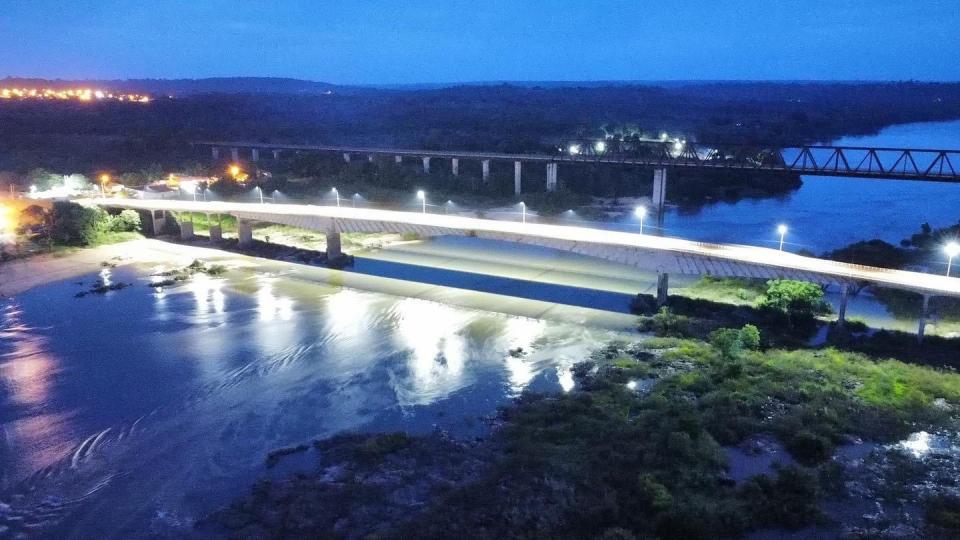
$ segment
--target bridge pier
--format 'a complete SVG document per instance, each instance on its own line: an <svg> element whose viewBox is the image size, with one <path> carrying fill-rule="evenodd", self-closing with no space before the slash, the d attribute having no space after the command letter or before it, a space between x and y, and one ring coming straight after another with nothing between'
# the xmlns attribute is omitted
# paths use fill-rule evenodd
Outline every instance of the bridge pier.
<svg viewBox="0 0 960 540"><path fill-rule="evenodd" d="M924 339L925 330L929 315L929 305L930 295L924 294L923 299L919 322L917 336L918 344L922 344Z"/></svg>
<svg viewBox="0 0 960 540"><path fill-rule="evenodd" d="M194 239L194 224L192 218L192 214L187 211L186 216L190 220L180 219L180 234L181 240L185 241L189 241ZM181 219L184 215L183 213L180 215Z"/></svg>
<svg viewBox="0 0 960 540"><path fill-rule="evenodd" d="M209 241L212 243L217 243L222 241L222 225L220 215L221 214L217 214L218 219L216 225L213 224L210 214L206 214L209 232Z"/></svg>
<svg viewBox="0 0 960 540"><path fill-rule="evenodd" d="M669 277L668 273L657 270L657 290L656 301L658 308L666 305L668 298L668 285Z"/></svg>
<svg viewBox="0 0 960 540"><path fill-rule="evenodd" d="M281 151L279 150L273 150L272 152L274 161L275 160L279 160L280 158Z"/></svg>
<svg viewBox="0 0 960 540"><path fill-rule="evenodd" d="M166 223L166 212L163 210L152 210L151 213L151 218L153 234L155 237L160 235L165 227Z"/></svg>
<svg viewBox="0 0 960 540"><path fill-rule="evenodd" d="M344 152L342 155L345 163L350 163L351 161L351 157L349 153Z"/></svg>
<svg viewBox="0 0 960 540"><path fill-rule="evenodd" d="M367 159L369 163L373 163L375 160L375 156L372 154L368 154Z"/></svg>
<svg viewBox="0 0 960 540"><path fill-rule="evenodd" d="M557 187L557 182L558 164L555 162L547 163L546 170L547 177L546 180L546 190L549 192L556 191Z"/></svg>
<svg viewBox="0 0 960 540"><path fill-rule="evenodd" d="M239 162L239 152L237 148L231 148L231 158L234 163Z"/></svg>
<svg viewBox="0 0 960 540"><path fill-rule="evenodd" d="M402 162L402 156L398 155L395 155L394 160L395 163L397 164L401 164Z"/></svg>
<svg viewBox="0 0 960 540"><path fill-rule="evenodd" d="M665 214L665 196L667 180L667 172L666 168L656 168L653 174L653 190L652 203L656 210L658 227L661 235L663 234L663 226Z"/></svg>
<svg viewBox="0 0 960 540"><path fill-rule="evenodd" d="M254 163L255 162L259 161L259 149L255 148L251 148L251 159Z"/></svg>
<svg viewBox="0 0 960 540"><path fill-rule="evenodd" d="M514 161L514 190L515 194L519 195L522 191L521 180L521 171L522 165L520 161Z"/></svg>
<svg viewBox="0 0 960 540"><path fill-rule="evenodd" d="M215 146L211 147L212 158L215 162L216 161L220 159L220 148Z"/></svg>
<svg viewBox="0 0 960 540"><path fill-rule="evenodd" d="M453 176L459 176L459 159L457 158L452 158L451 161L451 171Z"/></svg>
<svg viewBox="0 0 960 540"><path fill-rule="evenodd" d="M430 157L423 157L422 159L423 167L423 171L426 175L430 173Z"/></svg>
<svg viewBox="0 0 960 540"><path fill-rule="evenodd" d="M841 287L841 296L838 311L837 328L842 330L845 326L845 319L849 295L849 286L845 282Z"/></svg>
<svg viewBox="0 0 960 540"><path fill-rule="evenodd" d="M342 257L341 240L341 233L334 231L328 231L326 234L326 250L327 262L333 261Z"/></svg>
<svg viewBox="0 0 960 540"><path fill-rule="evenodd" d="M250 245L253 241L252 226L252 222L238 218L237 217L238 246L245 246Z"/></svg>

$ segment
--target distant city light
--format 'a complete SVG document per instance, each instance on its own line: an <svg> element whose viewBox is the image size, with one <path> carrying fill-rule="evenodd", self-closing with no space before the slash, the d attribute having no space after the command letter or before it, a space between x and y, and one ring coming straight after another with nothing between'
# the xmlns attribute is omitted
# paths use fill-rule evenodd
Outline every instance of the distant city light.
<svg viewBox="0 0 960 540"><path fill-rule="evenodd" d="M144 103L148 103L152 100L148 95L132 93L134 94L115 93L103 90L86 88L66 89L36 88L5 88L0 88L0 99L11 100L49 100L89 102L94 101L114 101Z"/></svg>

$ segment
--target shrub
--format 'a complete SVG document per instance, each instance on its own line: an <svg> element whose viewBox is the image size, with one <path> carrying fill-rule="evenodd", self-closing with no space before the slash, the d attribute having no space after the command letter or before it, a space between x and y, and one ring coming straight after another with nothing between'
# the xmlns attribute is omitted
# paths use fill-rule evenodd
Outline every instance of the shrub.
<svg viewBox="0 0 960 540"><path fill-rule="evenodd" d="M794 457L800 462L804 464L811 465L823 462L831 456L833 446L829 440L808 430L801 430L794 435L787 443L787 448Z"/></svg>
<svg viewBox="0 0 960 540"><path fill-rule="evenodd" d="M760 347L760 332L758 328L751 324L745 324L740 331L740 341L743 349L752 350L758 350Z"/></svg>
<svg viewBox="0 0 960 540"><path fill-rule="evenodd" d="M767 290L763 297L758 301L758 308L767 309L781 313L791 317L811 318L816 315L830 313L830 307L823 299L823 289L818 285L813 283L793 280L772 280L768 282Z"/></svg>
<svg viewBox="0 0 960 540"><path fill-rule="evenodd" d="M719 351L725 359L735 359L739 357L742 347L740 332L739 330L728 328L722 328L714 331L710 335L710 344Z"/></svg>
<svg viewBox="0 0 960 540"><path fill-rule="evenodd" d="M51 215L51 223L50 236L53 241L67 245L86 246L95 242L98 235L108 221L108 215L101 209L94 207L86 207L70 202L59 201L54 203Z"/></svg>
<svg viewBox="0 0 960 540"><path fill-rule="evenodd" d="M112 232L134 232L140 230L141 224L140 214L134 210L126 209L119 214L110 218L109 223L109 230Z"/></svg>

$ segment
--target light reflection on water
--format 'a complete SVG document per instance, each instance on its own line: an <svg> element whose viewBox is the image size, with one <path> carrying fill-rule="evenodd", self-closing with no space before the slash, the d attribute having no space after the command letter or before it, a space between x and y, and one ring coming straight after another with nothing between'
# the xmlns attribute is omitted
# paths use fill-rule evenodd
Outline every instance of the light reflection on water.
<svg viewBox="0 0 960 540"><path fill-rule="evenodd" d="M6 307L0 346L3 425L8 451L0 456L6 489L0 495L5 502L15 491L26 495L13 510L27 512L48 497L83 501L83 513L64 510L59 530L88 536L141 534L158 526L159 514L185 524L246 489L263 470L263 457L271 450L349 429L427 431L438 428L465 435L479 434L485 427L477 420L525 389L572 389L571 365L600 343L625 334L588 325L499 314L476 308L486 302L495 310L500 299L460 290L450 297L469 295L472 310L426 300L336 287L311 280L311 268L281 277L248 270L232 271L227 278L198 275L182 285L160 289L147 287L146 272L116 267L109 278L136 284L121 291L75 299L76 280L34 289ZM515 359L508 350L522 346L525 354ZM31 473L60 462L36 477ZM102 276L96 274L83 278L85 284Z"/></svg>

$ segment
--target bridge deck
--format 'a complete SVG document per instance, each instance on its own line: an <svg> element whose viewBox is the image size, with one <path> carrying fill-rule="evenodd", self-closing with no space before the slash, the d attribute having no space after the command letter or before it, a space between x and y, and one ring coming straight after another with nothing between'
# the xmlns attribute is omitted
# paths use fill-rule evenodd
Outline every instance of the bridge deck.
<svg viewBox="0 0 960 540"><path fill-rule="evenodd" d="M241 219L283 224L325 232L383 232L414 233L424 236L452 235L473 236L531 244L576 252L634 266L672 273L726 277L739 277L800 279L827 284L839 284L864 282L932 295L960 296L960 278L850 264L799 255L767 248L732 244L717 244L576 226L510 222L459 216L313 205L118 199L97 199L88 202L107 207L233 215Z"/></svg>

